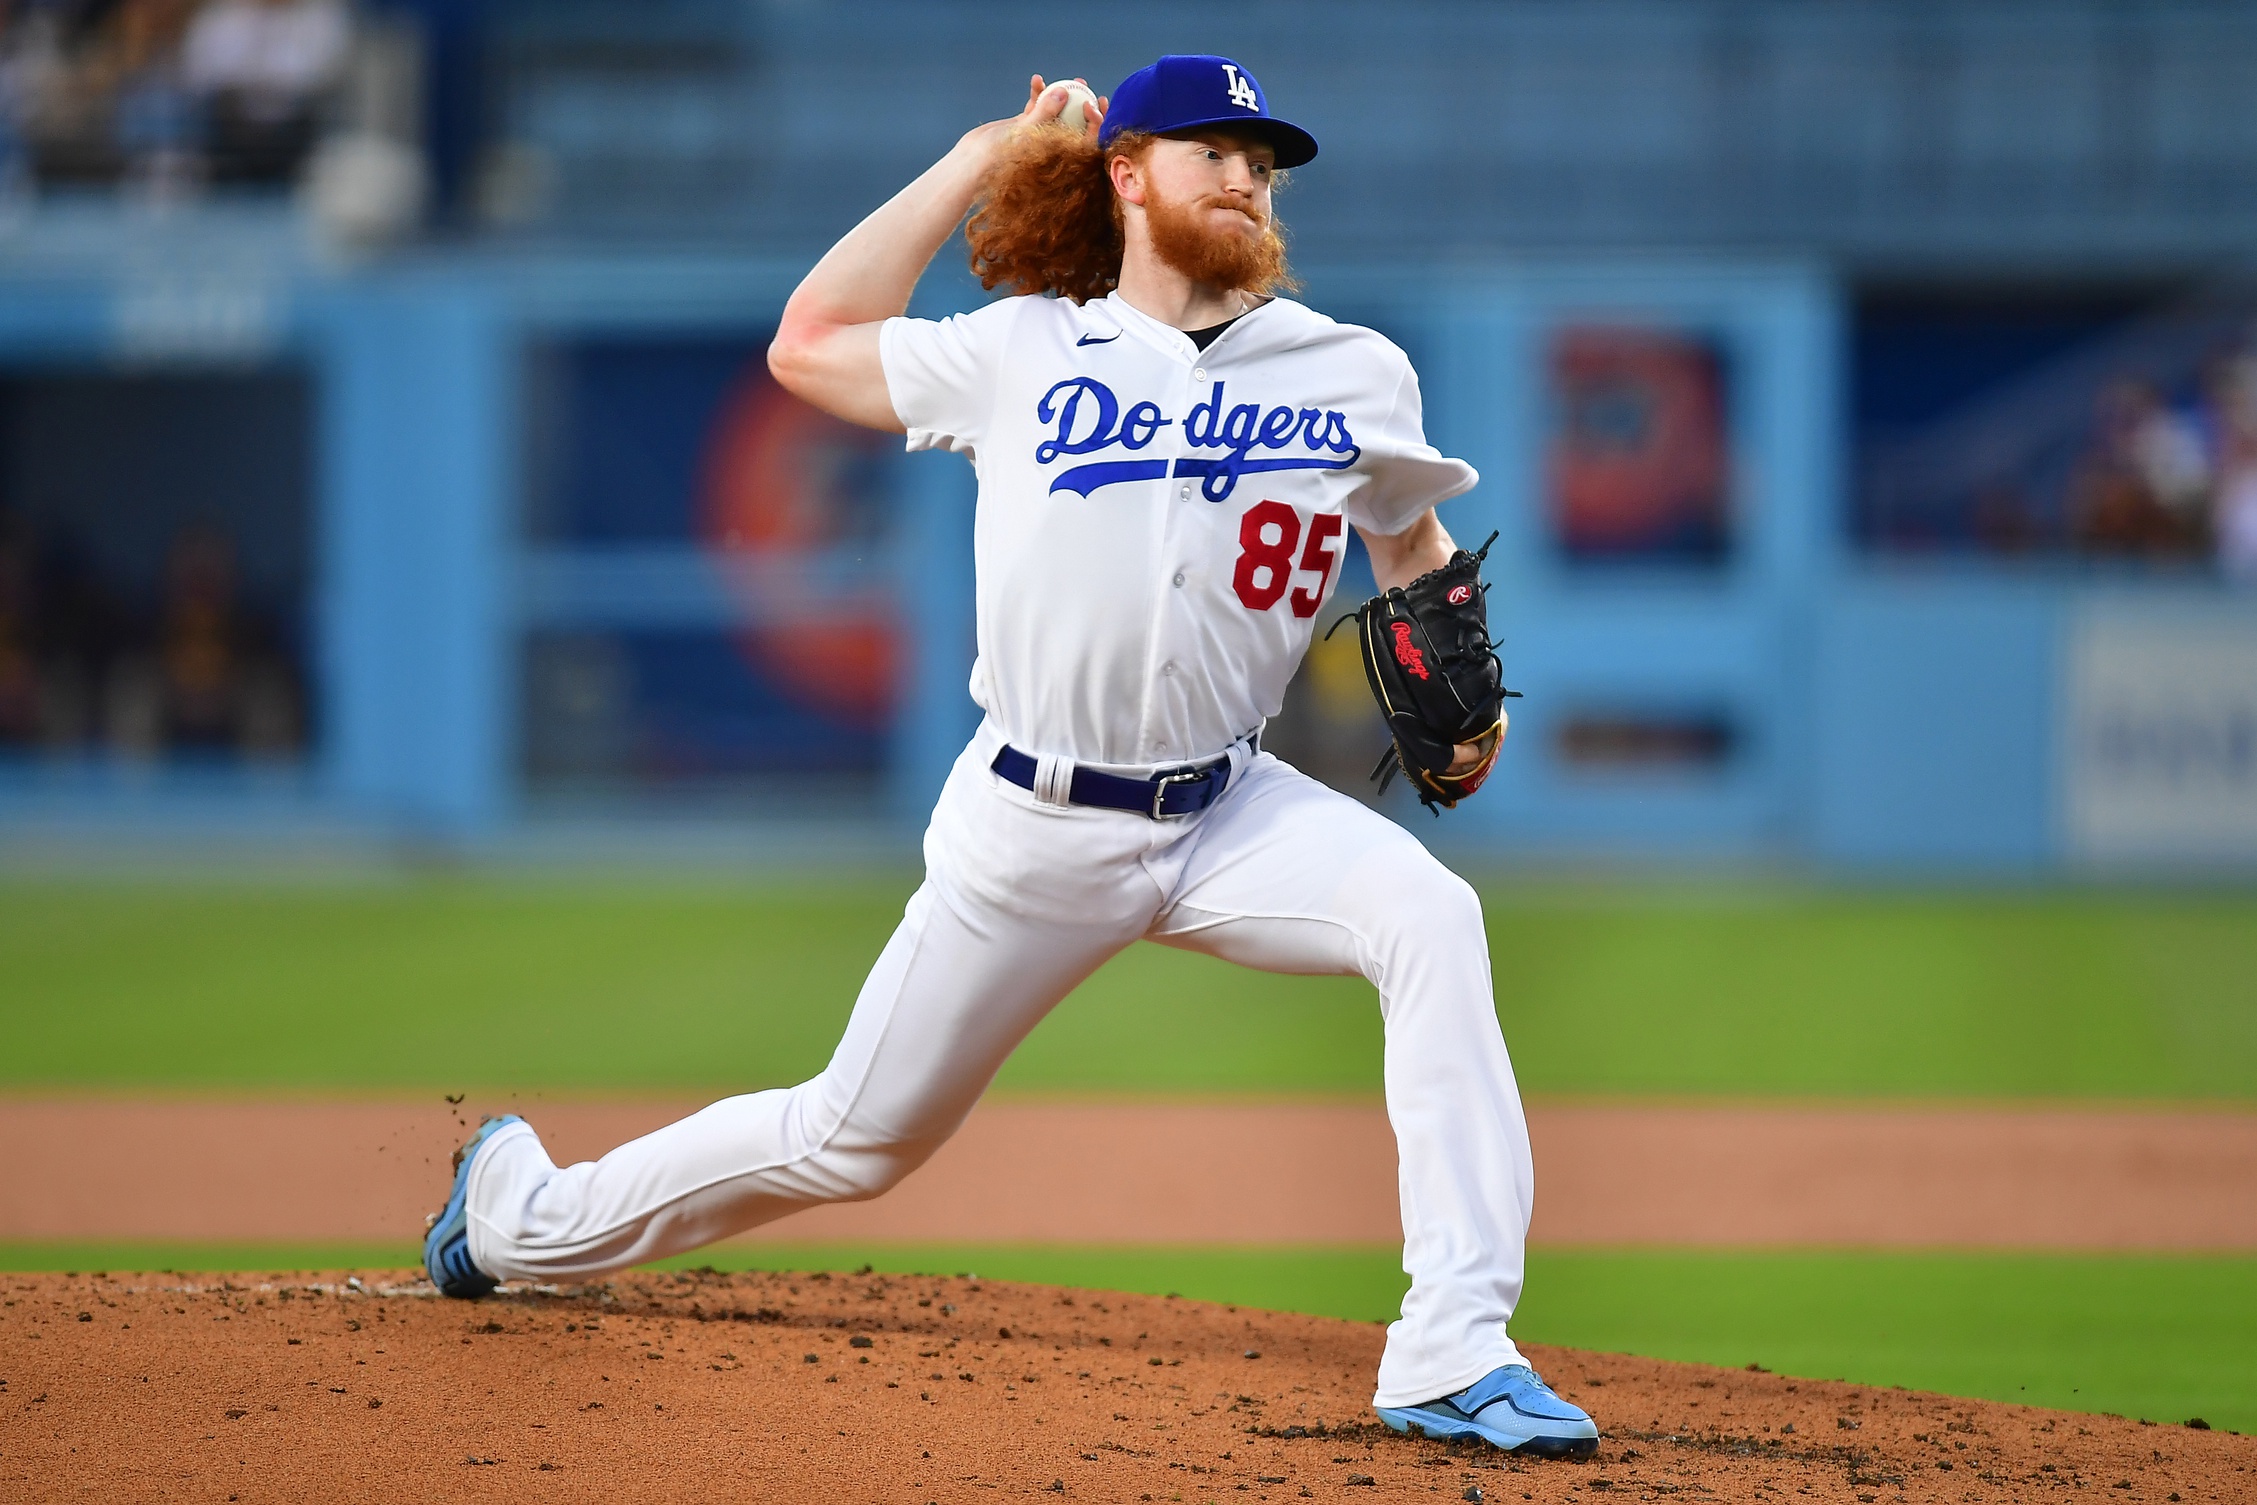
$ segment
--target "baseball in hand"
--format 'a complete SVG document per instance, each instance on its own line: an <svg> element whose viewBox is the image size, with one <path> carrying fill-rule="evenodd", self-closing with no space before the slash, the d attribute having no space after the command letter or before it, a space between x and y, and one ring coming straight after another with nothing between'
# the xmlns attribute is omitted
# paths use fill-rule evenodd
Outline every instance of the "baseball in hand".
<svg viewBox="0 0 2257 1505"><path fill-rule="evenodd" d="M1058 123L1078 134L1085 131L1089 120L1093 118L1094 94L1086 85L1070 80L1061 85L1067 92L1067 99L1058 117Z"/></svg>

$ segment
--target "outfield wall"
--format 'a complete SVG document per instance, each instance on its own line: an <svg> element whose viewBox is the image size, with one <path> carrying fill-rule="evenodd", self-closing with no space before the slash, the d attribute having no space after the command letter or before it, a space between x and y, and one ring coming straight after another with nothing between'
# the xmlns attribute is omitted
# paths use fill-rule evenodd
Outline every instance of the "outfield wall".
<svg viewBox="0 0 2257 1505"><path fill-rule="evenodd" d="M577 820L914 827L970 725L970 470L952 457L901 457L778 402L757 359L798 266L689 252L428 251L356 266L315 256L282 214L208 212L169 226L45 215L0 257L0 365L9 375L300 372L313 393L303 631L308 726L296 755L270 760L123 759L96 746L0 757L0 838L106 831L360 832L468 846ZM1516 735L1491 789L1435 830L1470 859L1732 859L1938 874L2233 869L2257 863L2257 601L2194 573L1870 554L1851 542L1843 445L1845 289L1824 266L1797 262L1587 258L1438 267L1413 280L1317 267L1310 301L1385 329L1419 361L1434 441L1478 464L1485 484L1445 518L1469 544L1496 529L1493 610L1515 702ZM1374 733L1321 664L1279 739L1295 756L1369 759ZM1683 420L1674 460L1643 475L1633 434ZM971 306L977 290L938 274L919 295L922 313Z"/></svg>

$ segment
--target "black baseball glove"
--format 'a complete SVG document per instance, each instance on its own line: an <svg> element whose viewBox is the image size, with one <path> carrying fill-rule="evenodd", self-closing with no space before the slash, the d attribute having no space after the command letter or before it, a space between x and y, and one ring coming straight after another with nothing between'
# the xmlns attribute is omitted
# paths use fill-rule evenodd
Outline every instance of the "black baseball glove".
<svg viewBox="0 0 2257 1505"><path fill-rule="evenodd" d="M1359 644L1369 683L1394 740L1373 773L1383 791L1399 769L1429 810L1451 807L1478 789L1494 764L1504 734L1502 699L1518 694L1501 687L1501 668L1488 634L1485 595L1480 569L1496 533L1476 552L1456 551L1444 566L1368 600L1352 615L1359 625ZM1454 774L1449 771L1460 744L1474 744L1482 753L1473 767ZM1333 632L1351 618L1344 616L1333 624Z"/></svg>

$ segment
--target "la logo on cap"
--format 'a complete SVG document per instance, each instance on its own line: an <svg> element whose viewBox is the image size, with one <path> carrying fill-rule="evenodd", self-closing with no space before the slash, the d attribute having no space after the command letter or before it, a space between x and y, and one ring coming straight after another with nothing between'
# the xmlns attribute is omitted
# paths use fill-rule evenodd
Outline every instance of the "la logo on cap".
<svg viewBox="0 0 2257 1505"><path fill-rule="evenodd" d="M1241 76L1233 63L1223 63L1222 67L1229 80L1228 97L1232 103L1242 108L1258 112L1260 107L1258 97L1251 81Z"/></svg>
<svg viewBox="0 0 2257 1505"><path fill-rule="evenodd" d="M1276 168L1292 169L1314 160L1318 150L1316 141L1306 130L1272 114L1257 78L1234 59L1212 54L1171 54L1127 77L1113 94L1099 134L1100 148L1108 148L1126 131L1159 136L1179 136L1215 129L1255 136L1273 146Z"/></svg>

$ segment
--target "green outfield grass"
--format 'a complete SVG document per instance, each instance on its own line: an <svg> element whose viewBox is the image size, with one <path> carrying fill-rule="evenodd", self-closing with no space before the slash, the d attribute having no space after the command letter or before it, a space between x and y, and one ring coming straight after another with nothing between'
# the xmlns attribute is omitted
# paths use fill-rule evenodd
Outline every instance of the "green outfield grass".
<svg viewBox="0 0 2257 1505"><path fill-rule="evenodd" d="M1537 1248L1531 1253L1528 1295L1513 1327L1525 1340L1737 1366L1755 1362L1778 1372L2177 1422L2199 1415L2218 1427L2257 1432L2257 1258L1858 1253L1578 1251ZM1392 1250L1125 1249L812 1246L723 1246L671 1264L786 1269L878 1268L1146 1292L1376 1321L1392 1318L1406 1283ZM413 1265L409 1247L0 1246L0 1268L104 1270L379 1269Z"/></svg>
<svg viewBox="0 0 2257 1505"><path fill-rule="evenodd" d="M733 1090L795 1081L819 1069L912 881L906 878L784 887L448 879L299 887L8 883L0 891L0 1088ZM1538 1093L1833 1096L2257 1098L2257 895L1855 892L1711 886L1517 885L1486 891L1499 1004L1524 1087ZM1103 970L1036 1032L1002 1074L1004 1089L1083 1092L1371 1092L1379 1086L1379 1027L1371 993L1360 981L1269 977L1142 945Z"/></svg>

